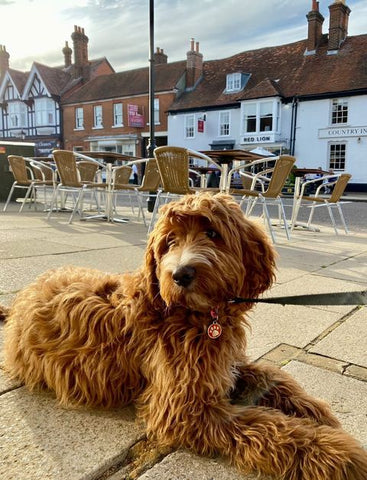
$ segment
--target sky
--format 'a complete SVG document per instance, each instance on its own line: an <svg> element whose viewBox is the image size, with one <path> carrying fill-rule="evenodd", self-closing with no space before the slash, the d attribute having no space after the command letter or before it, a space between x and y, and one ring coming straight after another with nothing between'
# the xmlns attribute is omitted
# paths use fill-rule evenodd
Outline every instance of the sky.
<svg viewBox="0 0 367 480"><path fill-rule="evenodd" d="M11 68L23 71L30 70L33 60L51 66L63 66L64 58L62 52L66 40L73 49L71 37L75 25L82 27L89 38L88 49L90 59L106 57L116 71L127 70L147 66L149 62L149 0L0 0L0 42L10 55L9 63ZM204 60L220 59L248 50L289 43L306 38L307 34L307 23L306 14L311 10L312 0L154 0L154 45L164 50L170 62L186 59L186 53L189 49L191 37L199 43ZM367 33L367 0L345 0L351 11L348 34L353 35ZM325 18L322 32L327 33L329 21L329 6L335 0L319 0L320 11Z"/></svg>

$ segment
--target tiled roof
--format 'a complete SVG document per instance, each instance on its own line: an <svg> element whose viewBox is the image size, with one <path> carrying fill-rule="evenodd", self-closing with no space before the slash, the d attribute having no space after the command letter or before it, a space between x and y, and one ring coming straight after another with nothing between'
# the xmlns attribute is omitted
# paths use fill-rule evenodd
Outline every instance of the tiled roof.
<svg viewBox="0 0 367 480"><path fill-rule="evenodd" d="M65 72L61 69L44 65L37 62L33 62L38 71L46 87L51 95L55 95L60 96L67 84L71 82L72 78L69 73Z"/></svg>
<svg viewBox="0 0 367 480"><path fill-rule="evenodd" d="M100 76L91 80L81 88L64 100L65 104L107 99L125 97L142 94L147 94L149 89L149 67L126 71L113 74ZM186 65L186 61L179 61L170 63L157 65L155 68L155 92L171 91L176 87L178 82L185 72Z"/></svg>
<svg viewBox="0 0 367 480"><path fill-rule="evenodd" d="M28 78L29 72L22 72L14 69L8 68L8 72L16 87L20 95L22 95L24 87L26 83Z"/></svg>
<svg viewBox="0 0 367 480"><path fill-rule="evenodd" d="M322 44L315 55L305 55L307 41L305 40L289 44L244 52L225 59L203 62L203 78L194 90L183 93L171 106L170 111L210 107L217 107L235 104L240 100L260 98L277 95L285 97L318 95L363 89L367 92L367 35L347 37L337 54L327 54L327 38L325 34ZM251 76L243 91L230 94L225 94L226 74L236 72L249 73Z"/></svg>

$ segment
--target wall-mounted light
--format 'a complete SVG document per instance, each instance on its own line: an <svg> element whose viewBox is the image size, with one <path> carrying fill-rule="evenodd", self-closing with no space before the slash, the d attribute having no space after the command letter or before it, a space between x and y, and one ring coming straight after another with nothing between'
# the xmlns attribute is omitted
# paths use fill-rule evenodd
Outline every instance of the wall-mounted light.
<svg viewBox="0 0 367 480"><path fill-rule="evenodd" d="M361 143L361 137L358 137L357 142L360 143Z"/></svg>

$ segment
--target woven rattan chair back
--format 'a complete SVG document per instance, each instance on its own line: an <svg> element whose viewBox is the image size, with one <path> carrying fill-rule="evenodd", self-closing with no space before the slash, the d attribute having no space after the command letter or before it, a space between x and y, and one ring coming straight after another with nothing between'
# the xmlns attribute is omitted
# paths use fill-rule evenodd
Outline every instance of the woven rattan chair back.
<svg viewBox="0 0 367 480"><path fill-rule="evenodd" d="M129 180L131 175L132 169L132 167L128 166L118 166L120 167L115 167L113 170L113 177L112 188L115 190L122 189L126 188L126 185L129 185Z"/></svg>
<svg viewBox="0 0 367 480"><path fill-rule="evenodd" d="M287 155L281 155L276 161L275 167L274 167L268 187L263 194L264 197L273 198L277 198L280 194L296 160L295 157Z"/></svg>
<svg viewBox="0 0 367 480"><path fill-rule="evenodd" d="M96 179L96 174L98 170L99 167L97 163L82 160L77 162L77 168L79 172L81 182L94 182Z"/></svg>
<svg viewBox="0 0 367 480"><path fill-rule="evenodd" d="M77 164L73 151L59 150L54 150L53 154L57 169L61 182L63 186L67 187L82 188L82 183L80 182Z"/></svg>
<svg viewBox="0 0 367 480"><path fill-rule="evenodd" d="M30 163L34 176L35 179L39 181L53 183L54 179L54 173L52 167L48 165L43 163L42 161L32 160Z"/></svg>
<svg viewBox="0 0 367 480"><path fill-rule="evenodd" d="M143 177L142 182L140 187L138 187L139 191L154 192L158 190L161 180L160 174L158 168L156 159L152 158L149 158L146 163L144 176Z"/></svg>
<svg viewBox="0 0 367 480"><path fill-rule="evenodd" d="M329 200L329 203L335 203L339 201L342 195L343 195L347 185L351 177L351 174L350 174L345 173L340 175L334 186L334 188Z"/></svg>
<svg viewBox="0 0 367 480"><path fill-rule="evenodd" d="M27 186L32 183L32 179L29 178L29 176L24 157L15 155L9 155L8 158L9 164L11 168L14 178L18 185L22 185Z"/></svg>
<svg viewBox="0 0 367 480"><path fill-rule="evenodd" d="M184 148L180 147L162 146L164 147L159 147L154 150L154 154L160 175L164 191L174 194L181 195L195 193L195 191L189 187L189 158L188 151Z"/></svg>

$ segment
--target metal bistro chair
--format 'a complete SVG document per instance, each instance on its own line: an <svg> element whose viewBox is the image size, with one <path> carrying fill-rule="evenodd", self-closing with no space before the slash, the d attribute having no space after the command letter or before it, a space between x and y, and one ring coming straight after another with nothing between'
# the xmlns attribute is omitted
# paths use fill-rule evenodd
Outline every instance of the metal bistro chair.
<svg viewBox="0 0 367 480"><path fill-rule="evenodd" d="M76 153L72 151L62 150L54 150L53 154L57 168L57 172L60 178L60 182L57 186L54 193L51 203L50 211L47 218L49 219L58 196L62 192L66 192L77 193L77 197L71 215L68 222L71 223L78 209L82 218L83 218L83 199L85 191L105 191L109 187L107 183L102 182L84 181L80 180L80 175L77 164L76 157Z"/></svg>
<svg viewBox="0 0 367 480"><path fill-rule="evenodd" d="M34 178L42 183L38 185L37 182L34 186L35 192L35 196L37 195L37 191L40 187L43 191L44 203L44 209L47 210L47 191L51 190L50 199L52 196L57 184L56 173L55 171L49 163L40 159L43 157L33 158L35 157L28 159L34 175Z"/></svg>
<svg viewBox="0 0 367 480"><path fill-rule="evenodd" d="M29 199L36 201L36 188L38 187L53 186L53 180L47 180L44 178L36 179L30 164L30 159L26 159L25 157L16 155L9 155L8 159L11 170L14 177L14 181L3 209L3 211L6 211L12 196L15 189L20 189L25 190L25 194L19 210L19 214L23 210L24 206Z"/></svg>
<svg viewBox="0 0 367 480"><path fill-rule="evenodd" d="M345 173L337 175L333 174L310 180L303 183L301 189L299 197L296 200L295 207L295 211L293 215L292 230L295 228L299 210L302 205L302 202L312 202L311 209L306 228L310 228L314 214L315 208L322 207L326 207L328 211L336 236L338 232L332 209L334 207L338 210L345 233L348 234L348 230L342 210L341 205L342 204L351 202L341 202L340 200L352 175ZM317 188L314 195L305 195L305 189L314 183L318 182L323 181ZM325 196L325 190L330 190L332 187L332 192L329 196Z"/></svg>
<svg viewBox="0 0 367 480"><path fill-rule="evenodd" d="M160 202L163 198L167 201L172 198L188 194L195 194L202 191L208 191L214 193L219 192L221 188L216 188L194 187L190 185L190 177L189 158L195 156L212 164L216 163L212 159L198 152L181 147L165 146L155 148L154 154L161 179L161 188L157 191L157 195L148 231L149 234L154 225Z"/></svg>
<svg viewBox="0 0 367 480"><path fill-rule="evenodd" d="M282 155L279 157L263 158L235 168L230 171L227 185L231 185L231 178L235 171L239 171L241 175L245 178L246 188L234 189L229 188L228 193L236 196L241 195L240 207L247 200L246 214L250 216L257 201L261 201L262 207L263 215L268 227L273 242L276 242L275 236L268 208L268 204L274 204L278 206L279 215L282 219L288 241L290 238L289 230L281 195L282 190L295 162L295 157L286 155ZM275 162L273 167L268 166L269 162ZM251 173L250 169L256 167L255 172ZM251 185L249 185L251 179Z"/></svg>
<svg viewBox="0 0 367 480"><path fill-rule="evenodd" d="M130 168L131 172L131 164L139 165L145 164L145 171L140 185L132 184L128 183L129 177L124 182L122 178L116 178L114 182L117 196L121 194L129 195L131 201L131 194L135 195L138 203L139 211L139 218L141 213L145 227L147 224L144 209L144 202L143 204L144 197L155 199L161 182L161 178L158 169L156 160L152 157L147 159L140 159L135 161L129 162L125 165L125 168ZM117 172L120 167L115 167L113 170Z"/></svg>

